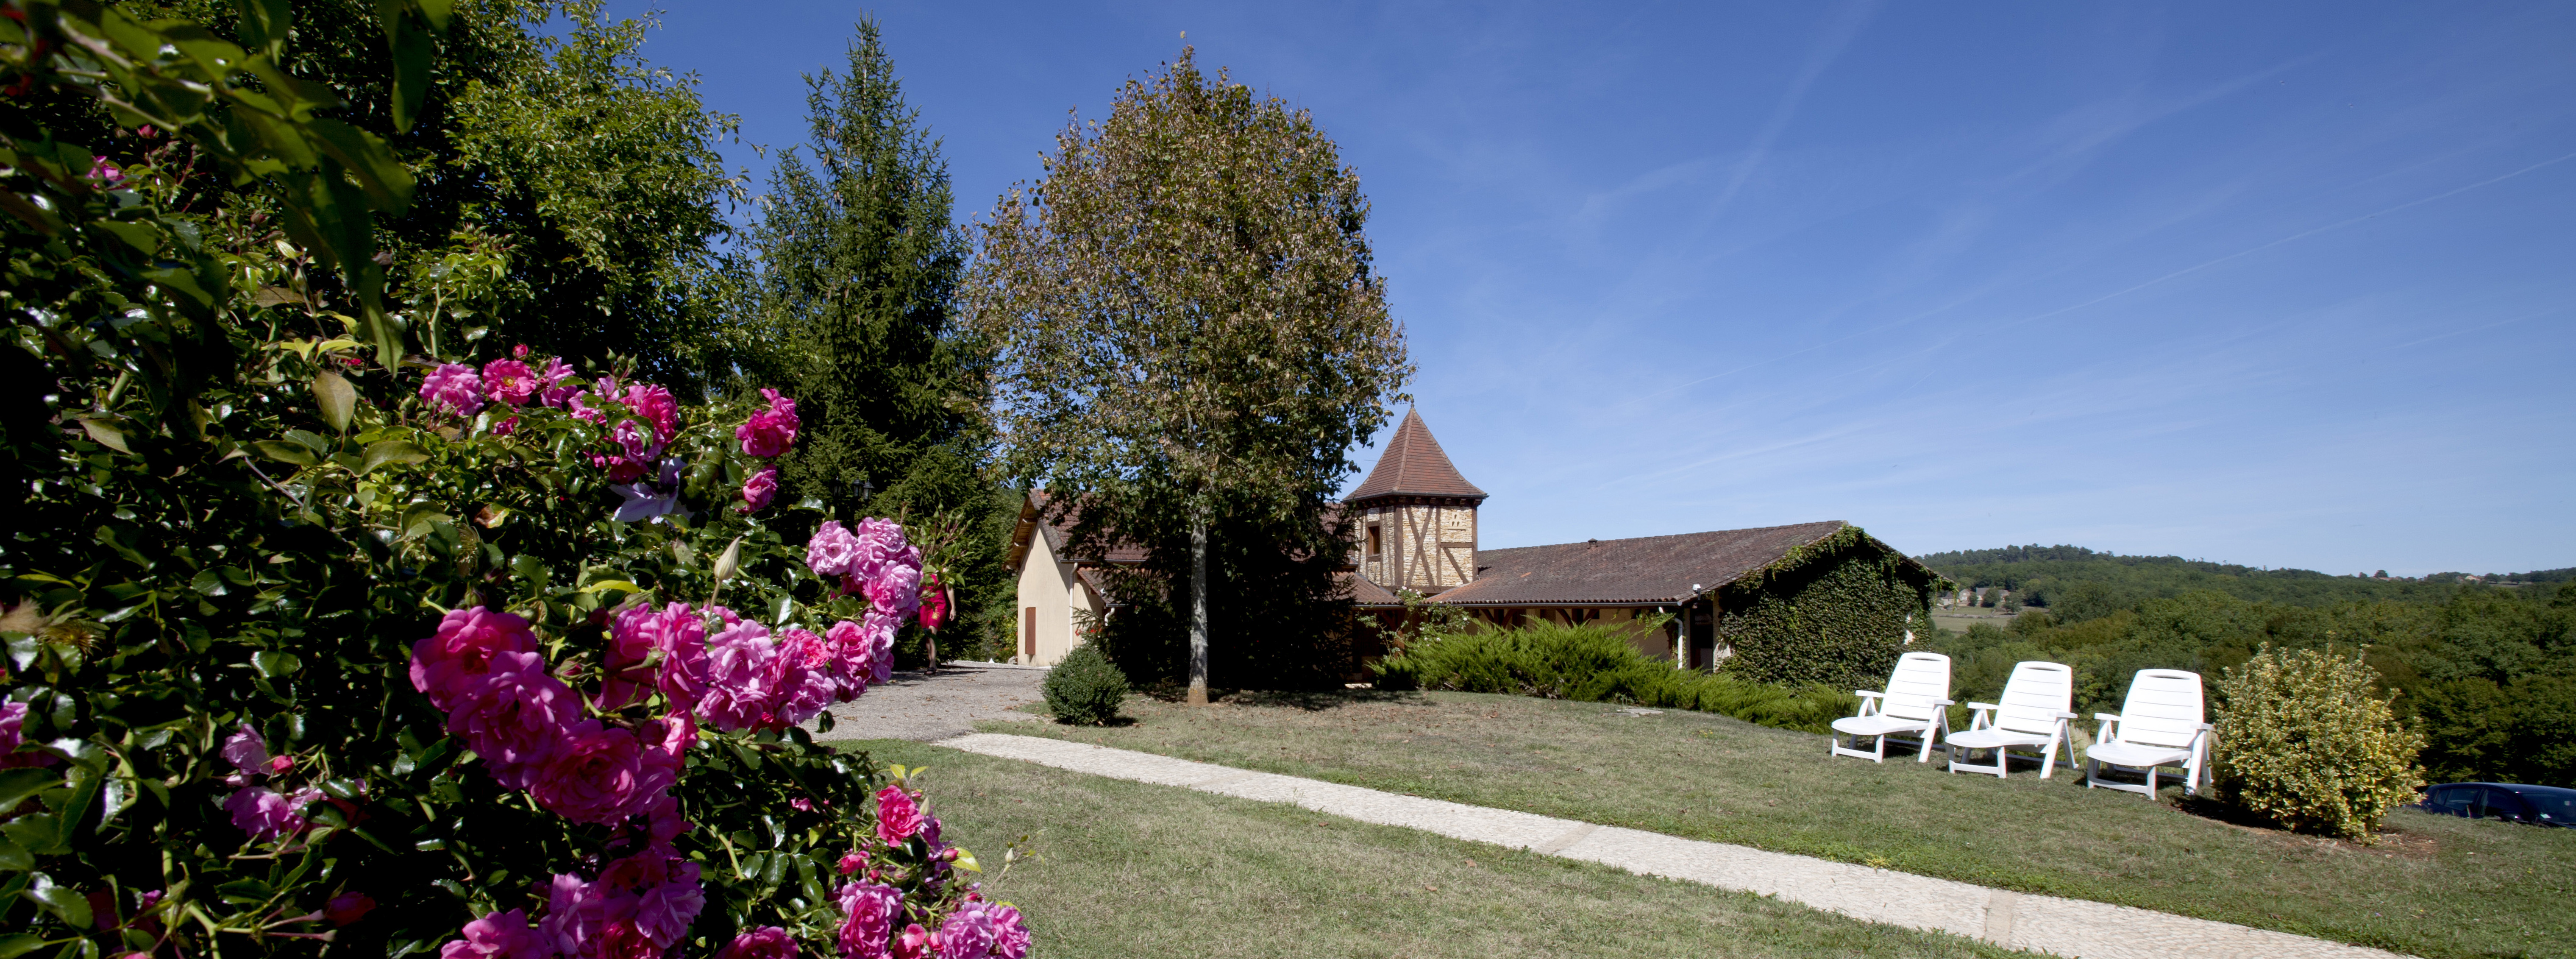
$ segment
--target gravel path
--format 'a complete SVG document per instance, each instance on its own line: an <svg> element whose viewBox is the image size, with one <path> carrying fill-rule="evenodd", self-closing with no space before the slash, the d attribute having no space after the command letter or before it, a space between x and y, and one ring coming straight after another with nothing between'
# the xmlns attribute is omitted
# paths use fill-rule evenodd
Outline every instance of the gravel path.
<svg viewBox="0 0 2576 959"><path fill-rule="evenodd" d="M873 686L858 700L830 707L836 726L825 737L832 739L894 738L933 741L971 733L975 722L989 720L1039 721L1039 717L1016 711L1019 706L1042 699L1038 690L1046 669L1002 664L951 663L934 672L896 672L890 682Z"/></svg>
<svg viewBox="0 0 2576 959"><path fill-rule="evenodd" d="M1795 855L1410 796L1053 739L980 733L939 740L941 746L1125 780L1181 787L1260 801L1282 802L1362 821L1413 828L1457 838L1611 865L1635 872L1772 896L1868 921L1956 934L2015 948L2090 959L2181 957L2275 959L2395 959L2397 954L2289 934L2121 906L2013 892Z"/></svg>

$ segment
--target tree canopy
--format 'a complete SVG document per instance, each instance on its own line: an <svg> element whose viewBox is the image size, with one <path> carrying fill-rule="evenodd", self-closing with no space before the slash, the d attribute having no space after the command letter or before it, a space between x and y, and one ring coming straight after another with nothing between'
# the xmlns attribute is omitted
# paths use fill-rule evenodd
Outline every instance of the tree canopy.
<svg viewBox="0 0 2576 959"><path fill-rule="evenodd" d="M998 346L995 415L1011 474L1056 492L1057 508L1081 507L1079 537L1119 537L1149 546L1162 570L1189 587L1190 677L1195 698L1205 687L1209 534L1220 521L1257 526L1264 550L1337 558L1347 546L1324 534L1326 507L1354 466L1346 452L1381 427L1411 370L1363 229L1369 210L1357 178L1308 112L1197 67L1188 48L1164 71L1127 82L1105 120L1066 126L1040 180L1003 195L985 229L969 292L976 320ZM1171 555L1185 536L1188 562Z"/></svg>

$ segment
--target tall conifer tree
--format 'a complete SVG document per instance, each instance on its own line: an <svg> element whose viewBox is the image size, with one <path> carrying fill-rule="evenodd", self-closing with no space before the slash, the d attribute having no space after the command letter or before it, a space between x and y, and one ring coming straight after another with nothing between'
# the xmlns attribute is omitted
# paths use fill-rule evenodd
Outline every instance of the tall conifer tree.
<svg viewBox="0 0 2576 959"><path fill-rule="evenodd" d="M750 237L758 261L745 298L750 311L732 330L745 387L776 387L797 400L808 437L782 463L779 492L785 501L817 500L834 516L960 514L975 535L962 558L959 604L971 630L994 590L1005 588L990 521L999 504L979 472L989 444L981 382L989 354L951 315L968 248L951 218L951 184L937 145L905 102L876 22L863 19L849 48L846 73L808 75L809 142L781 151ZM944 653L962 652L952 638Z"/></svg>

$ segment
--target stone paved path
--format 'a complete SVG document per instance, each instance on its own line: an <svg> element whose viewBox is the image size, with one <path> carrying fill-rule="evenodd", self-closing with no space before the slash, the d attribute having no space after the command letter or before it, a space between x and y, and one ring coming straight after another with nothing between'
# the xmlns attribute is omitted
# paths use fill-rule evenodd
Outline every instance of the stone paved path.
<svg viewBox="0 0 2576 959"><path fill-rule="evenodd" d="M821 737L831 739L894 738L931 741L972 733L975 722L989 720L1039 720L1036 716L1016 711L1019 706L1042 699L1038 690L1047 670L1002 664L950 663L933 672L897 672L888 683L873 686L856 701L831 707L835 728Z"/></svg>
<svg viewBox="0 0 2576 959"><path fill-rule="evenodd" d="M938 740L937 745L1112 778L1186 788L1261 801L1281 802L1362 821L1413 828L1461 839L1611 865L1640 873L1767 895L1873 922L1952 933L2019 949L2090 959L2169 957L2268 959L2391 959L2395 953L2129 907L2018 893L1844 863L1405 795L1045 738L978 733Z"/></svg>

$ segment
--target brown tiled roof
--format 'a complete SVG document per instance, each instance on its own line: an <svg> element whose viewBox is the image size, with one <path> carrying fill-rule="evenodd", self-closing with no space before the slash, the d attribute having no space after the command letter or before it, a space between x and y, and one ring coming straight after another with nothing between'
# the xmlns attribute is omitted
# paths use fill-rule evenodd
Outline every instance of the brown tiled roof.
<svg viewBox="0 0 2576 959"><path fill-rule="evenodd" d="M1359 607L1401 607L1401 600L1391 592L1355 572L1336 572L1336 578L1349 586L1352 602Z"/></svg>
<svg viewBox="0 0 2576 959"><path fill-rule="evenodd" d="M1365 480L1345 501L1355 503L1386 496L1425 496L1482 499L1489 495L1463 478L1415 411L1410 408Z"/></svg>
<svg viewBox="0 0 2576 959"><path fill-rule="evenodd" d="M1470 583L1442 593L1434 601L1441 604L1489 606L1678 603L1694 595L1692 585L1709 590L1766 567L1796 548L1822 540L1847 526L1839 520L1782 526L1478 551L1476 576Z"/></svg>
<svg viewBox="0 0 2576 959"><path fill-rule="evenodd" d="M1045 490L1032 490L1024 502L1008 560L1009 566L1016 571L1031 548L1033 536L1043 535L1052 552L1059 558L1079 562L1094 562L1124 565L1142 563L1148 557L1143 547L1129 542L1119 541L1100 556L1065 557L1065 552L1072 530L1079 517L1079 506L1059 521L1050 521L1046 514L1051 498Z"/></svg>

